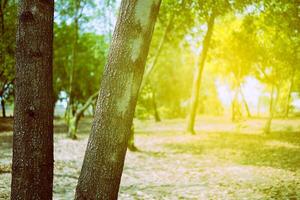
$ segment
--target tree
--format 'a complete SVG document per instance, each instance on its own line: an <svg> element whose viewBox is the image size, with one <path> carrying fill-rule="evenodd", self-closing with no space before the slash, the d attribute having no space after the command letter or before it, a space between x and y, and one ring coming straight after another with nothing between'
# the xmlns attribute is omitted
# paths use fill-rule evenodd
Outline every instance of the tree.
<svg viewBox="0 0 300 200"><path fill-rule="evenodd" d="M60 98L61 91L63 93L68 104L65 114L65 118L68 129L68 138L77 139L76 127L80 117L78 118L76 114L79 110L82 112L81 117L85 110L80 109L83 107L87 109L90 106L84 106L90 97L95 96L94 94L98 89L94 83L100 81L105 61L105 57L107 46L104 35L100 35L93 33L89 27L84 27L88 25L88 22L92 17L87 15L84 9L91 10L95 4L89 0L73 0L69 1L61 1L56 4L56 8L58 15L58 19L55 25L55 36L54 45L55 49L54 68L54 81L56 99ZM66 23L69 19L73 19L70 24ZM94 99L89 105L94 102L95 98ZM81 75L85 73L85 77Z"/></svg>
<svg viewBox="0 0 300 200"><path fill-rule="evenodd" d="M53 163L53 110L52 65L52 55L54 1L37 1L25 0L19 2L19 10L16 55L15 115L14 122L13 149L12 180L12 184L11 199L52 199Z"/></svg>
<svg viewBox="0 0 300 200"><path fill-rule="evenodd" d="M215 19L215 13L212 12L207 23L207 32L203 41L203 49L200 55L199 59L196 64L196 71L194 79L192 94L191 101L191 105L190 112L188 116L188 120L187 131L192 134L195 134L194 127L197 109L198 105L198 100L200 91L200 85L203 71L210 43L213 32L214 23Z"/></svg>
<svg viewBox="0 0 300 200"><path fill-rule="evenodd" d="M104 75L101 85L100 94L97 103L96 112L81 172L76 190L76 194L75 199L117 199L118 193L130 131L139 90L142 80L146 60L151 40L155 22L157 17L161 1L159 0L141 0L135 1L127 0L123 0L121 6L117 23L113 37L107 64L105 68Z"/></svg>

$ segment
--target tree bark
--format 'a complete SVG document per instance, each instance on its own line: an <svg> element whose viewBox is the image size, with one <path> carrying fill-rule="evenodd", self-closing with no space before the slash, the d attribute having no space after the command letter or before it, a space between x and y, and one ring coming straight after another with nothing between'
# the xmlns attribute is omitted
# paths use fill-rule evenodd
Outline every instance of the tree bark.
<svg viewBox="0 0 300 200"><path fill-rule="evenodd" d="M14 123L13 150L11 199L15 200L20 199L25 200L52 199L53 173L53 93L52 79L53 39L53 24L54 4L54 0L43 1L39 0L23 0L19 2L19 9L16 46L16 70Z"/></svg>
<svg viewBox="0 0 300 200"><path fill-rule="evenodd" d="M88 199L92 200L107 199L117 199L122 172L135 108L139 90L141 84L150 43L155 23L158 13L161 1L159 0L123 0L121 4L118 20L114 33L109 55L101 85L100 94L97 101L96 112L81 172L76 190L75 200Z"/></svg>
<svg viewBox="0 0 300 200"><path fill-rule="evenodd" d="M203 41L203 49L198 60L196 64L196 72L195 74L193 86L191 98L191 106L189 114L188 113L187 132L188 132L192 134L195 134L194 128L196 116L198 105L198 101L201 85L202 74L205 64L206 59L210 44L211 39L213 32L215 17L214 13L212 13L207 23L207 25L208 29Z"/></svg>

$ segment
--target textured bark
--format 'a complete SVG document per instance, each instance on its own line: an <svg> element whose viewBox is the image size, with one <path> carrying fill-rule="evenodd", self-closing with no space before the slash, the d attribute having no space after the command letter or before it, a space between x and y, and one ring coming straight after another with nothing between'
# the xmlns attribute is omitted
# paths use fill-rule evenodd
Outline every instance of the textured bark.
<svg viewBox="0 0 300 200"><path fill-rule="evenodd" d="M158 61L160 55L162 51L164 45L172 26L175 14L176 13L173 13L170 18L167 26L165 29L163 36L160 41L159 44L158 48L154 57L154 58L149 67L146 68L141 86L141 91L145 87L146 83L150 83L151 84L149 79L150 79L151 72L153 72ZM130 137L128 145L129 150L132 151L136 151L137 147L135 146L134 139L134 129L133 132L130 133ZM153 98L156 98L152 96L153 104L154 114L155 120L156 122L160 122L161 120L156 104L156 102Z"/></svg>
<svg viewBox="0 0 300 200"><path fill-rule="evenodd" d="M19 2L18 24L16 45L16 71L14 124L13 147L12 182L11 199L34 200L48 200L52 199L53 173L53 90L52 82L53 36L53 24L54 0L23 0Z"/></svg>
<svg viewBox="0 0 300 200"><path fill-rule="evenodd" d="M213 32L214 23L215 19L215 15L212 13L208 21L207 25L208 29L203 41L203 49L198 60L196 64L196 71L194 79L193 87L191 97L191 106L189 114L188 113L187 131L192 134L195 134L194 128L196 116L198 105L198 101L201 85L202 74L205 64L206 59L210 44L211 39Z"/></svg>
<svg viewBox="0 0 300 200"><path fill-rule="evenodd" d="M122 172L135 108L139 90L141 84L150 43L161 0L123 0L121 4L118 20L114 33L109 55L101 85L100 94L97 101L96 112L81 172L76 190L75 200L87 199L91 200L96 199L117 199Z"/></svg>

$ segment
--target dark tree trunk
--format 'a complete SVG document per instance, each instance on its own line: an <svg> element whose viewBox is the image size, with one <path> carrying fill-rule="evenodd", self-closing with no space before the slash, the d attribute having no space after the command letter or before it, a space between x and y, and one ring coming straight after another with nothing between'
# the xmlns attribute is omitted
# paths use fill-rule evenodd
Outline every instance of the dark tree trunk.
<svg viewBox="0 0 300 200"><path fill-rule="evenodd" d="M6 111L5 106L5 102L2 96L1 102L2 114L2 115L5 119L6 115Z"/></svg>
<svg viewBox="0 0 300 200"><path fill-rule="evenodd" d="M192 134L195 134L194 128L197 110L198 108L198 101L200 92L201 84L202 74L205 64L206 59L210 44L211 39L213 32L214 23L215 19L215 15L212 13L207 23L208 27L208 28L207 32L203 41L203 50L196 64L196 72L194 78L193 88L191 96L191 106L189 114L188 113L187 131Z"/></svg>
<svg viewBox="0 0 300 200"><path fill-rule="evenodd" d="M44 1L32 0L23 0L19 2L19 10L16 50L16 73L14 123L13 148L12 179L11 199L16 200L35 200L39 199L48 200L52 199L53 173L53 90L52 82L53 36L53 24L54 4L53 0Z"/></svg>
<svg viewBox="0 0 300 200"><path fill-rule="evenodd" d="M159 0L123 0L121 4L117 24L115 29L108 59L101 85L100 94L97 103L96 112L81 172L76 190L75 200L89 199L90 200L110 199L112 200L117 199L122 172L135 108L139 90L141 84L150 43L154 27L161 1Z"/></svg>

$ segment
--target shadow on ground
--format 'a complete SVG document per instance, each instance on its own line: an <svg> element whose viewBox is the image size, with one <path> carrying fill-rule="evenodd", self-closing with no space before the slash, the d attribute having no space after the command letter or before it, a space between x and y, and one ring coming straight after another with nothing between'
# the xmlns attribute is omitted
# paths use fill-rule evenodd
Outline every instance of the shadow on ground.
<svg viewBox="0 0 300 200"><path fill-rule="evenodd" d="M246 165L265 166L283 169L294 170L298 170L300 167L300 132L274 132L267 135L261 134L235 133L229 132L222 133L203 133L199 136L195 136L193 140L183 143L179 142L179 143L174 142L165 144L165 147L169 148L172 152L179 153L186 153L203 155L203 154L212 156L218 159L228 162L234 162L238 164Z"/></svg>

